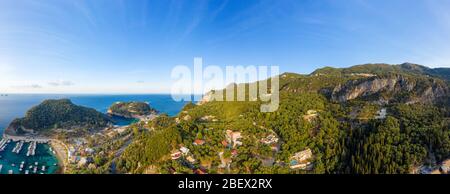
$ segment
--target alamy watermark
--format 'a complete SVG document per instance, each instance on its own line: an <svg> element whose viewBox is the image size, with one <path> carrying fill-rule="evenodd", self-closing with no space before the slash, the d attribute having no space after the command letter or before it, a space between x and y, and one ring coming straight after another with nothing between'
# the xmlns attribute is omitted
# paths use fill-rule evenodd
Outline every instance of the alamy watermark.
<svg viewBox="0 0 450 194"><path fill-rule="evenodd" d="M171 77L174 81L172 85L171 92L172 98L176 101L195 101L199 102L203 100L210 101L262 101L260 112L273 112L279 109L279 66L226 66L225 70L219 66L211 65L203 67L203 58L194 58L194 63L193 70L187 66L183 65L179 65L173 68L171 73Z"/></svg>

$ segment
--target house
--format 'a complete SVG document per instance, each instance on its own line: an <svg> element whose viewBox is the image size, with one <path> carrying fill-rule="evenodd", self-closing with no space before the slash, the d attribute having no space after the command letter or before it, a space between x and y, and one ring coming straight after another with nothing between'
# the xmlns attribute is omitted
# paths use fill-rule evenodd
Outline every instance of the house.
<svg viewBox="0 0 450 194"><path fill-rule="evenodd" d="M310 159L312 158L312 152L309 148L305 150L300 152L295 153L290 159L290 168L293 169L306 169L310 167L311 165Z"/></svg>
<svg viewBox="0 0 450 194"><path fill-rule="evenodd" d="M205 170L199 168L194 170L193 169L194 174L207 174Z"/></svg>
<svg viewBox="0 0 450 194"><path fill-rule="evenodd" d="M189 157L186 157L186 160L192 164L193 164L197 161L191 156L187 156Z"/></svg>
<svg viewBox="0 0 450 194"><path fill-rule="evenodd" d="M385 108L380 109L382 110L377 111L377 116L376 114L375 119L385 119L387 114L387 109Z"/></svg>
<svg viewBox="0 0 450 194"><path fill-rule="evenodd" d="M271 144L271 146L270 146L272 151L278 152L280 148L280 146L278 144L274 143L275 144Z"/></svg>
<svg viewBox="0 0 450 194"><path fill-rule="evenodd" d="M239 146L242 145L242 142L238 140L242 139L241 132L234 132L231 130L226 130L226 138L229 143L233 145L233 147Z"/></svg>
<svg viewBox="0 0 450 194"><path fill-rule="evenodd" d="M442 172L442 173L446 174L450 174L450 159L446 159L448 160L443 161L441 165L440 169Z"/></svg>
<svg viewBox="0 0 450 194"><path fill-rule="evenodd" d="M267 137L261 139L261 142L268 145L270 144L274 144L278 142L279 139L273 134L270 134L272 135L268 135Z"/></svg>
<svg viewBox="0 0 450 194"><path fill-rule="evenodd" d="M206 115L208 116L204 116L200 119L203 121L218 120L214 118L216 118L216 117L212 115Z"/></svg>
<svg viewBox="0 0 450 194"><path fill-rule="evenodd" d="M229 145L227 141L225 140L224 139L221 143L224 147L228 147Z"/></svg>
<svg viewBox="0 0 450 194"><path fill-rule="evenodd" d="M238 153L239 152L235 149L234 148L231 152L232 156L236 156Z"/></svg>
<svg viewBox="0 0 450 194"><path fill-rule="evenodd" d="M183 118L183 120L187 121L191 120L191 116L189 115L185 115Z"/></svg>
<svg viewBox="0 0 450 194"><path fill-rule="evenodd" d="M176 160L180 158L182 154L181 152L177 151L171 154L171 156L172 160Z"/></svg>
<svg viewBox="0 0 450 194"><path fill-rule="evenodd" d="M218 155L219 153L219 157L221 161L221 164L217 167L220 168L229 168L231 164L232 160L229 158L224 158L223 156L224 152L219 152Z"/></svg>
<svg viewBox="0 0 450 194"><path fill-rule="evenodd" d="M197 139L192 143L197 146L199 145L203 145L205 142L206 141L199 139Z"/></svg>
<svg viewBox="0 0 450 194"><path fill-rule="evenodd" d="M77 167L83 167L87 165L88 163L88 159L85 157L81 157L77 165L79 166Z"/></svg>
<svg viewBox="0 0 450 194"><path fill-rule="evenodd" d="M310 122L318 116L318 114L316 110L308 110L306 114L306 115L303 116L303 119L309 122Z"/></svg>
<svg viewBox="0 0 450 194"><path fill-rule="evenodd" d="M76 150L75 149L73 146L70 146L68 150L68 158L70 158L75 155Z"/></svg>
<svg viewBox="0 0 450 194"><path fill-rule="evenodd" d="M183 146L183 147L180 148L180 150L183 155L187 155L190 151L189 149Z"/></svg>
<svg viewBox="0 0 450 194"><path fill-rule="evenodd" d="M95 151L91 148L85 148L85 153L89 154L93 154L94 152Z"/></svg>

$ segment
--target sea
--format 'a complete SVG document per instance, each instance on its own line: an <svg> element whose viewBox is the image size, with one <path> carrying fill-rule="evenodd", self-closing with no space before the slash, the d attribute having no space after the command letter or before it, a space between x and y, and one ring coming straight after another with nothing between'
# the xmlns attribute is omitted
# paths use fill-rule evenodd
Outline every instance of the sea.
<svg viewBox="0 0 450 194"><path fill-rule="evenodd" d="M178 114L183 106L189 102L183 101L177 101L173 100L172 96L168 94L130 95L119 95L65 94L10 94L0 96L0 134L3 134L3 130L6 129L10 122L16 118L24 117L27 110L47 99L70 99L74 104L83 106L93 108L100 112L106 113L108 108L114 103L119 101L124 102L136 101L149 103L151 107L159 111L159 113L165 113L172 117ZM12 150L17 142L10 142L4 151L0 151L0 165L1 167L0 174L6 174L10 173L19 174L25 173L25 168L19 172L19 165L24 161L26 168L33 164L38 163L39 168L37 173L52 174L58 172L57 160L51 151L49 145L45 144L37 144L36 155L27 157L26 154L29 143L24 143L22 150L19 154L13 153ZM117 125L126 125L133 121L116 118ZM46 166L45 171L42 171L42 165ZM28 169L30 172L31 175L32 169Z"/></svg>

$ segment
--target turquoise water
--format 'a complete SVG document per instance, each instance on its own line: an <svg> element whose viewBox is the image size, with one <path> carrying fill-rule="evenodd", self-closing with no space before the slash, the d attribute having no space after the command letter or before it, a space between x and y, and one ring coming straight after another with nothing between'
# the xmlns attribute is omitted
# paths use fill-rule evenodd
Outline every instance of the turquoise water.
<svg viewBox="0 0 450 194"><path fill-rule="evenodd" d="M12 142L8 144L5 150L0 152L1 159L0 160L0 165L2 165L2 170L1 168L0 174L8 174L8 170L13 170L13 174L24 174L25 170L29 170L29 174L33 174L33 169L29 169L30 164L31 165L35 166L35 162L38 162L38 167L37 174L51 174L56 173L59 167L54 165L58 163L58 162L49 149L51 147L47 144L37 144L36 155L27 157L26 155L29 144L25 142L19 154L11 152L15 146L17 142ZM25 163L23 171L19 171L20 165L23 160ZM42 171L42 167L44 164L46 168L45 171Z"/></svg>
<svg viewBox="0 0 450 194"><path fill-rule="evenodd" d="M180 102L174 101L170 95L72 95L25 94L10 94L7 96L0 96L0 134L3 134L3 130L7 127L12 120L24 116L27 110L47 99L57 99L68 98L75 104L96 109L98 111L105 113L111 104L120 101L135 101L148 102L150 105L161 113L165 113L171 116L178 114L178 113L187 102ZM26 157L26 150L28 147L28 143L25 143L20 154L12 153L12 150L17 142L11 142L3 152L0 152L0 165L3 165L0 174L7 174L9 170L13 170L15 174L19 173L19 166L22 161L26 162L27 167L35 162L39 163L39 174L43 164L47 167L47 171L43 173L55 173L59 167L53 165L58 162L54 155L49 150L49 146L46 144L38 144L35 157ZM117 117L114 117L115 124L121 126L128 125L136 120ZM15 163L15 167L11 166Z"/></svg>

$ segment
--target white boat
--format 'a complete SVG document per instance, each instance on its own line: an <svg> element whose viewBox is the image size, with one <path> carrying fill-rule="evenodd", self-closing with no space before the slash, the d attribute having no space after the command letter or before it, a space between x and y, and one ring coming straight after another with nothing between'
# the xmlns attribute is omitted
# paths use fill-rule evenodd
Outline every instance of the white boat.
<svg viewBox="0 0 450 194"><path fill-rule="evenodd" d="M3 165L0 164L0 172L2 169Z"/></svg>
<svg viewBox="0 0 450 194"><path fill-rule="evenodd" d="M25 174L29 174L29 170L25 170Z"/></svg>

